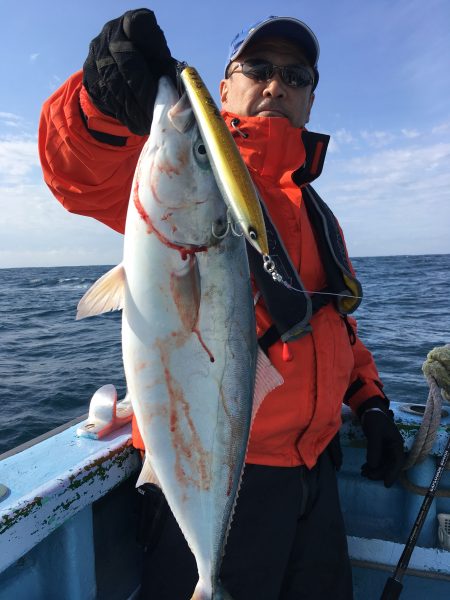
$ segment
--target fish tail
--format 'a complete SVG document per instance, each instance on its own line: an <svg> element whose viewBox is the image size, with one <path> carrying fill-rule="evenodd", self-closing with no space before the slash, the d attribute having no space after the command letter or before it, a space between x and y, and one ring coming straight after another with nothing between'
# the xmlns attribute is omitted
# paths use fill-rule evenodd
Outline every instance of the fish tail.
<svg viewBox="0 0 450 600"><path fill-rule="evenodd" d="M223 586L219 583L215 591L212 596L212 600L234 600L231 596Z"/></svg>
<svg viewBox="0 0 450 600"><path fill-rule="evenodd" d="M191 600L234 600L221 584L219 581L217 584L212 594L209 588L209 591L201 580L199 580L193 594Z"/></svg>
<svg viewBox="0 0 450 600"><path fill-rule="evenodd" d="M191 600L211 600L212 596L209 591L205 590L203 584L200 580L197 584L192 597Z"/></svg>
<svg viewBox="0 0 450 600"><path fill-rule="evenodd" d="M191 600L212 600L212 594L210 588L208 590L208 588L200 578L199 581L198 581L192 597Z"/></svg>

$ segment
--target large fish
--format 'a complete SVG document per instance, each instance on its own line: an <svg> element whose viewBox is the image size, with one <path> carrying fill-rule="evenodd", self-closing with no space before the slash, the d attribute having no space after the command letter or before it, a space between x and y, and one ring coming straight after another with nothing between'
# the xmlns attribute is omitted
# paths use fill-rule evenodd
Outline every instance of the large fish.
<svg viewBox="0 0 450 600"><path fill-rule="evenodd" d="M77 319L122 307L123 358L128 390L146 449L146 459L138 484L152 480L160 485L197 562L199 580L192 598L196 600L223 600L231 598L221 585L218 575L241 478L252 419L264 395L283 381L262 353L257 351L254 312L244 238L231 234L217 235L227 230L227 208L221 196L189 104L184 96L180 100L172 82L163 77L159 84L150 136L142 151L135 174L126 223L123 262L96 282L79 303Z"/></svg>

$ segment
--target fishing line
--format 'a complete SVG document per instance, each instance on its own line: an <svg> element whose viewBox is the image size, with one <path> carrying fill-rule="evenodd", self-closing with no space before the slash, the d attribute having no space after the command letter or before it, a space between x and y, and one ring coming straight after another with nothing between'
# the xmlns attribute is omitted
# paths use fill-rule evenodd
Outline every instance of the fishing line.
<svg viewBox="0 0 450 600"><path fill-rule="evenodd" d="M296 288L285 280L278 271L274 262L270 255L265 254L263 257L263 266L265 271L272 276L272 279L276 282L281 284L291 291L305 294L316 295L324 295L345 298L362 299L362 296L358 296L350 294L305 290ZM213 222L211 229L212 234L215 238L220 240L225 238L230 232L236 237L240 237L244 234L236 229L236 223L232 216L230 208L227 209L227 225L223 234L216 233Z"/></svg>
<svg viewBox="0 0 450 600"><path fill-rule="evenodd" d="M362 296L357 296L349 294L340 293L324 292L317 291L301 290L293 287L285 281L280 282L286 287L292 291L309 294L314 295L326 295L335 296L343 298L349 298L362 299Z"/></svg>
<svg viewBox="0 0 450 600"><path fill-rule="evenodd" d="M307 294L322 295L326 295L335 296L343 298L349 298L360 299L363 297L349 294L339 293L325 292L317 291L317 292L306 290L299 289L294 287L285 280L277 270L274 262L270 255L263 255L264 269L272 276L273 280L283 285L291 291Z"/></svg>

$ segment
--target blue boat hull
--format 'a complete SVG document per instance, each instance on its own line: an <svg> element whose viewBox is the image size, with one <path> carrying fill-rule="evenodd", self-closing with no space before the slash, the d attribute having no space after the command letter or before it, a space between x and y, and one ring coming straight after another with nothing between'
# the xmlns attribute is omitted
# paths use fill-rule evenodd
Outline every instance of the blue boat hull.
<svg viewBox="0 0 450 600"><path fill-rule="evenodd" d="M76 436L80 425L76 424L18 452L0 457L0 481L10 492L0 500L0 600L37 600L44 599L87 600L92 598L114 600L132 599L139 592L140 552L136 542L139 497L133 489L140 462L130 443L130 425L126 425L98 440ZM379 600L387 577L393 572L423 500L423 496L409 491L399 483L387 491L382 484L360 478L360 468L365 459L365 443L360 427L348 410L344 408L342 434L344 464L339 474L340 493L353 566L355 600ZM410 600L450 600L450 550L439 547L437 513L450 513L450 497L444 496L434 500L411 560L401 597ZM431 454L424 462L408 471L409 481L428 488L450 432L450 417L445 417ZM396 421L401 429L407 448L411 445L420 423L420 417L405 411L403 405L393 403ZM441 482L442 489L450 490L450 472L445 472Z"/></svg>

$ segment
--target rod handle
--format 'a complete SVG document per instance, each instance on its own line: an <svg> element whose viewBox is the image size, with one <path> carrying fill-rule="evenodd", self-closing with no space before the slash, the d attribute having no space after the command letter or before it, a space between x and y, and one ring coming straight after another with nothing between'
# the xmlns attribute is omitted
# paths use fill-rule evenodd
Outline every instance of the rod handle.
<svg viewBox="0 0 450 600"><path fill-rule="evenodd" d="M396 600L398 599L403 588L402 583L390 576L387 580L380 600Z"/></svg>

